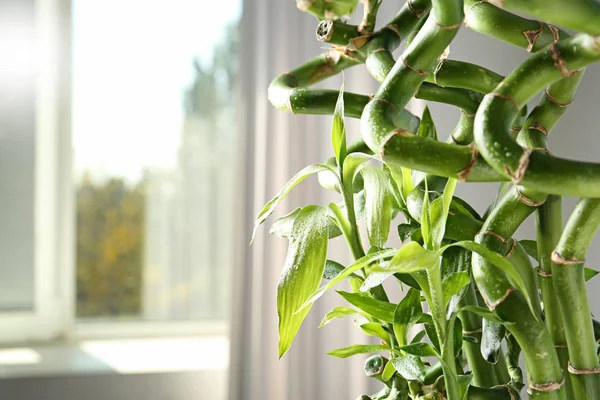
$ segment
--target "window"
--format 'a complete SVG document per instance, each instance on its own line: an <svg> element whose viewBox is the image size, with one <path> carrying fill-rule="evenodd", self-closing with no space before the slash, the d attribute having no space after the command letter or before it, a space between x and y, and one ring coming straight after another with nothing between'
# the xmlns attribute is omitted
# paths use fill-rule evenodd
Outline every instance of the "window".
<svg viewBox="0 0 600 400"><path fill-rule="evenodd" d="M140 0L92 2L75 0L73 11L73 137L76 201L76 317L83 322L103 320L212 321L227 320L232 252L220 238L231 236L234 227L230 216L234 204L232 179L235 156L233 142L235 113L233 87L236 75L237 23L241 6L237 0L220 1L218 11L211 12L212 2L200 1L149 2Z"/></svg>
<svg viewBox="0 0 600 400"><path fill-rule="evenodd" d="M3 206L0 211L0 345L33 341L42 342L65 337L85 340L77 348L98 360L98 365L114 365L114 371L137 371L144 368L181 368L181 361L189 361L183 369L206 368L180 355L209 347L220 360L228 360L227 328L233 255L223 238L233 233L234 196L233 185L236 164L234 87L237 74L237 25L241 10L241 0L223 0L217 6L206 0L145 1L7 0L0 5L0 53L12 55L0 64L0 188ZM43 364L46 352L18 347L1 356L0 364ZM148 354L148 347L161 352L160 365L147 366L140 354ZM133 336L161 336L132 343ZM114 339L100 343L95 339Z"/></svg>

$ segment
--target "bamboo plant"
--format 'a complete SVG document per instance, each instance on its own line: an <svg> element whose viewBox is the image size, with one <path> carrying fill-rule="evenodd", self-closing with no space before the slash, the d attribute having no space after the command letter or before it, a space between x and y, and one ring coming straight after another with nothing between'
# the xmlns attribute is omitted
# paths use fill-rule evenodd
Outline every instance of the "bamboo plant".
<svg viewBox="0 0 600 400"><path fill-rule="evenodd" d="M408 0L393 17L378 15L382 0L361 0L364 11L360 25L350 25L346 18L356 10L358 0L297 0L298 8L318 17L317 39L332 46L327 52L274 79L268 90L269 100L278 108L296 114L332 114L331 139L334 157L324 163L305 167L258 213L255 231L299 182L316 173L322 186L340 193L340 203L300 207L274 223L270 232L289 239L288 253L277 289L280 358L287 351L313 303L326 292L346 280L351 291L337 290L349 306L335 308L325 315L321 327L336 318L353 316L365 334L376 337L380 344L368 342L330 351L330 355L343 358L358 355L366 357L365 374L381 382L382 391L359 399L514 399L525 394L540 399L600 399L599 326L591 314L585 284L598 273L585 266L585 254L600 224L600 164L555 157L546 147L546 138L573 100L586 66L600 60L600 4L593 0ZM448 58L448 47L463 24L469 29L519 47L532 54L507 77L478 65ZM371 96L339 90L311 89L312 85L361 63L381 85ZM404 108L412 97L459 107L463 114L447 142L440 141L428 108L419 118ZM498 196L482 216L453 193L458 182L498 182ZM328 241L342 235L355 261L346 266L328 258ZM535 240L515 240L514 231L534 212L537 234ZM359 118L362 141L347 145L344 117ZM563 228L561 196L577 196L581 199ZM395 280L404 295L398 303L391 301L381 283ZM396 227L402 246L394 249L387 244L397 214L405 220ZM540 92L544 95L529 113L525 104ZM396 60L392 53L404 40L406 48ZM385 24L376 30L376 20L387 17ZM366 238L361 235L359 223L366 225Z"/></svg>

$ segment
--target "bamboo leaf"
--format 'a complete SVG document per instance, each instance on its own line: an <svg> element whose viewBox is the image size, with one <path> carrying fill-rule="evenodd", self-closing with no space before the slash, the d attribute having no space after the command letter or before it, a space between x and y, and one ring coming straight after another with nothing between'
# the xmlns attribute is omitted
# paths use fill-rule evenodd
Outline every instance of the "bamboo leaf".
<svg viewBox="0 0 600 400"><path fill-rule="evenodd" d="M319 324L319 328L323 327L333 320L335 319L357 314L359 312L352 308L346 307L336 307L328 312L324 317L320 325Z"/></svg>
<svg viewBox="0 0 600 400"><path fill-rule="evenodd" d="M537 249L537 242L533 240L520 240L519 243L525 250L529 256L533 258L537 261L539 262L538 254Z"/></svg>
<svg viewBox="0 0 600 400"><path fill-rule="evenodd" d="M521 276L511 262L501 255L488 249L483 245L470 241L462 241L447 245L443 248L442 252L447 248L454 246L458 246L477 253L494 266L503 271L511 282L521 293L525 298L534 316L538 315L535 307L524 283Z"/></svg>
<svg viewBox="0 0 600 400"><path fill-rule="evenodd" d="M411 288L405 295L404 297L396 307L394 314L394 318L393 327L398 343L405 343L407 333L411 326L417 322L423 313L422 310L419 291Z"/></svg>
<svg viewBox="0 0 600 400"><path fill-rule="evenodd" d="M437 249L439 248L445 233L446 225L448 214L457 182L457 179L448 179L442 196L438 198L431 203L430 211L431 231L432 249Z"/></svg>
<svg viewBox="0 0 600 400"><path fill-rule="evenodd" d="M469 284L470 280L470 276L468 272L464 271L460 272L456 272L449 275L446 279L442 281L442 289L444 301L444 306L447 307L449 303L451 298L455 295L459 294L462 289Z"/></svg>
<svg viewBox="0 0 600 400"><path fill-rule="evenodd" d="M337 100L333 117L331 136L332 144L337 162L340 167L343 167L344 160L347 154L346 141L346 132L344 120L344 101L343 97L344 93L344 84L342 84Z"/></svg>
<svg viewBox="0 0 600 400"><path fill-rule="evenodd" d="M427 105L423 112L417 135L423 137L434 140L438 140L436 128L429 109ZM426 177L426 173L416 170L412 170L412 177L413 181L417 184L422 181Z"/></svg>
<svg viewBox="0 0 600 400"><path fill-rule="evenodd" d="M378 286L389 277L395 273L391 272L370 272L369 274L360 288L360 292L367 292L372 288Z"/></svg>
<svg viewBox="0 0 600 400"><path fill-rule="evenodd" d="M289 348L310 308L308 307L299 313L295 312L309 297L312 292L317 289L322 278L328 247L327 208L320 206L306 206L299 212L292 229L292 237L289 242L288 253L281 275L277 291L277 309L279 320L279 357L283 356Z"/></svg>
<svg viewBox="0 0 600 400"><path fill-rule="evenodd" d="M397 305L375 299L367 295L360 293L352 293L341 291L337 291L343 298L351 304L370 315L382 321L392 323L394 320L394 312Z"/></svg>
<svg viewBox="0 0 600 400"><path fill-rule="evenodd" d="M406 207L404 200L401 193L401 186L399 186L397 179L396 181L396 176L393 170L389 165L384 162L382 166L382 169L386 175L388 181L390 186L390 191L393 197L395 203L393 208L400 209L405 209ZM400 185L402 182L400 180Z"/></svg>
<svg viewBox="0 0 600 400"><path fill-rule="evenodd" d="M438 353L441 353L441 345L440 345L438 337L437 332L433 323L425 323L424 326L425 330L430 341L433 346Z"/></svg>
<svg viewBox="0 0 600 400"><path fill-rule="evenodd" d="M426 371L425 366L418 356L411 354L405 354L393 358L392 363L395 369L404 379L409 380L414 380L423 381L425 377Z"/></svg>
<svg viewBox="0 0 600 400"><path fill-rule="evenodd" d="M332 279L341 273L345 268L344 266L340 264L335 261L331 260L327 259L329 260L326 260L325 268L323 274L323 279L330 280ZM358 278L359 278L359 276L355 274L351 274L351 276Z"/></svg>
<svg viewBox="0 0 600 400"><path fill-rule="evenodd" d="M398 225L397 230L398 228L398 234L401 241L402 242L403 242L408 238L416 231L420 229L420 225L416 224L404 223Z"/></svg>
<svg viewBox="0 0 600 400"><path fill-rule="evenodd" d="M412 338L410 344L419 342L423 339L426 334L426 332L425 330L421 330Z"/></svg>
<svg viewBox="0 0 600 400"><path fill-rule="evenodd" d="M354 180L359 171L362 164L366 161L370 159L375 159L372 155L367 154L358 152L354 152L347 155L344 161L343 171L342 176L342 180L345 190L349 190L352 186Z"/></svg>
<svg viewBox="0 0 600 400"><path fill-rule="evenodd" d="M428 106L425 106L417 134L420 136L431 139L438 141L437 131Z"/></svg>
<svg viewBox="0 0 600 400"><path fill-rule="evenodd" d="M376 167L367 165L362 168L361 172L364 182L364 192L366 203L366 210L367 232L370 245L373 246L384 247L388 238L392 216L393 196L391 189L391 184L387 176L384 171Z"/></svg>
<svg viewBox="0 0 600 400"><path fill-rule="evenodd" d="M417 323L423 314L422 309L419 291L411 288L397 306L396 306L394 314L394 325L400 325L409 327Z"/></svg>
<svg viewBox="0 0 600 400"><path fill-rule="evenodd" d="M403 245L394 256L386 267L376 266L371 269L372 272L392 272L409 273L427 270L436 266L439 262L439 253L424 249L418 242L410 242Z"/></svg>
<svg viewBox="0 0 600 400"><path fill-rule="evenodd" d="M418 342L414 343L404 346L399 346L398 349L410 354L420 357L440 357L437 351L429 344L425 342Z"/></svg>
<svg viewBox="0 0 600 400"><path fill-rule="evenodd" d="M301 210L300 206L290 213L276 220L271 226L270 233L280 237L286 238L290 238L293 225L294 221ZM330 239L340 236L342 234L339 228L335 222L331 218L328 222L329 234Z"/></svg>
<svg viewBox="0 0 600 400"><path fill-rule="evenodd" d="M597 271L593 269L589 268L585 267L587 268L584 268L584 278L586 282L587 282L593 278L600 273L600 271Z"/></svg>
<svg viewBox="0 0 600 400"><path fill-rule="evenodd" d="M423 200L422 204L421 217L420 224L421 222L421 230L424 242L427 248L433 249L433 243L431 229L431 224L429 208L430 208L429 197L429 192L427 188L427 182L425 179L425 188Z"/></svg>
<svg viewBox="0 0 600 400"><path fill-rule="evenodd" d="M470 305L468 306L461 307L461 311L465 311L472 312L490 321L499 323L506 326L512 325L512 323L504 320L499 317L491 311L485 308L477 306Z"/></svg>
<svg viewBox="0 0 600 400"><path fill-rule="evenodd" d="M389 381L393 376L396 371L394 367L392 362L388 362L385 367L381 377L382 377L383 381Z"/></svg>
<svg viewBox="0 0 600 400"><path fill-rule="evenodd" d="M258 227L271 215L278 205L295 186L310 175L323 171L330 171L335 174L335 171L328 166L323 164L314 164L306 167L299 172L287 182L287 184L281 189L279 193L268 202L259 213L255 221L254 227L252 235L252 239L253 241Z"/></svg>
<svg viewBox="0 0 600 400"><path fill-rule="evenodd" d="M385 330L380 323L374 322L365 323L360 325L361 330L368 335L377 337L381 338L384 342L389 342L389 334Z"/></svg>
<svg viewBox="0 0 600 400"><path fill-rule="evenodd" d="M482 324L482 336L480 349L482 357L489 363L494 364L498 361L498 355L501 348L502 339L504 338L505 329L503 325L497 322L491 321L483 317Z"/></svg>
<svg viewBox="0 0 600 400"><path fill-rule="evenodd" d="M391 350L387 347L382 345L353 345L348 347L339 349L333 350L327 353L329 355L340 358L346 358L354 355L372 353L386 351Z"/></svg>
<svg viewBox="0 0 600 400"><path fill-rule="evenodd" d="M380 252L364 256L346 268L335 277L332 279L325 285L314 292L312 294L304 304L296 311L299 312L313 303L325 293L325 292L344 280L355 272L367 266L372 263L388 257L392 257L397 251L396 249L388 249ZM362 282L360 282L361 286Z"/></svg>

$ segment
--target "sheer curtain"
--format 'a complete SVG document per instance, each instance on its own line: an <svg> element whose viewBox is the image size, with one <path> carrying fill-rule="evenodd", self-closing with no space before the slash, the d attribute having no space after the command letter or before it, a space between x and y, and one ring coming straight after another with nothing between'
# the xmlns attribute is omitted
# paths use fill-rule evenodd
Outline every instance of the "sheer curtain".
<svg viewBox="0 0 600 400"><path fill-rule="evenodd" d="M241 24L240 87L240 136L238 145L245 147L245 159L240 160L243 175L239 178L240 201L245 201L244 212L239 217L239 236L234 244L237 260L234 276L234 306L232 318L232 352L230 384L230 400L350 399L376 390L362 372L363 357L341 360L326 355L326 351L356 343L367 343L364 335L349 320L338 320L321 329L316 329L324 314L334 306L342 304L335 293L327 295L313 307L290 351L281 360L277 360L277 342L276 287L287 250L287 240L268 235L269 222L260 230L253 245L248 246L253 220L256 214L287 180L305 165L322 162L331 154L330 135L331 117L292 115L273 108L267 100L267 86L276 75L290 70L322 52L323 44L316 41L314 32L317 22L313 17L296 9L294 1L246 0ZM271 220L305 204L326 204L335 199L318 185L315 177L305 181L292 192ZM347 89L372 94L378 84L361 68L346 72ZM330 257L346 263L344 243L337 239L330 244ZM349 121L349 135L358 136L358 121ZM327 81L327 87L340 88L342 76Z"/></svg>

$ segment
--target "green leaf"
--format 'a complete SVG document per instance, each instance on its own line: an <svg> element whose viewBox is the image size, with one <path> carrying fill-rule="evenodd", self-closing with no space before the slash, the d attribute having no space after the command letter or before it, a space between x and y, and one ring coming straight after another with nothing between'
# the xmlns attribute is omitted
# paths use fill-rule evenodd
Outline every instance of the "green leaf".
<svg viewBox="0 0 600 400"><path fill-rule="evenodd" d="M359 171L361 165L366 161L370 159L375 159L372 155L367 154L358 152L354 152L347 155L344 162L342 177L342 181L345 189L350 192L350 189L356 176Z"/></svg>
<svg viewBox="0 0 600 400"><path fill-rule="evenodd" d="M323 274L323 279L330 280L332 279L341 273L345 268L344 266L335 261L331 260L327 259L329 260L326 260L325 268ZM354 277L360 278L355 274L351 274L351 276L356 276Z"/></svg>
<svg viewBox="0 0 600 400"><path fill-rule="evenodd" d="M364 192L366 203L366 209L367 231L369 242L371 246L384 247L388 238L392 216L393 196L390 183L388 177L383 170L373 166L366 165L361 170L364 182Z"/></svg>
<svg viewBox="0 0 600 400"><path fill-rule="evenodd" d="M414 380L423 381L425 377L426 371L425 367L423 363L420 358L414 355L410 354L405 354L393 358L392 363L395 369L404 379L409 380Z"/></svg>
<svg viewBox="0 0 600 400"><path fill-rule="evenodd" d="M587 268L584 268L584 277L586 282L587 282L593 278L598 274L600 273L600 271L597 271L593 269L589 268L585 267Z"/></svg>
<svg viewBox="0 0 600 400"><path fill-rule="evenodd" d="M328 166L323 164L314 164L306 167L299 172L292 178L288 182L280 191L280 192L267 203L259 213L255 222L252 237L253 241L258 227L270 216L277 206L295 186L310 175L323 171L330 171L334 173L336 172Z"/></svg>
<svg viewBox="0 0 600 400"><path fill-rule="evenodd" d="M461 307L461 311L466 311L474 313L490 321L499 323L506 326L509 326L513 324L512 322L505 321L499 317L491 311L485 308L472 305Z"/></svg>
<svg viewBox="0 0 600 400"><path fill-rule="evenodd" d="M403 242L408 238L416 231L420 229L420 225L416 224L404 223L398 225L398 234L401 241L402 242Z"/></svg>
<svg viewBox="0 0 600 400"><path fill-rule="evenodd" d="M494 364L498 361L498 355L500 350L503 337L504 337L505 329L503 325L497 322L490 321L483 317L482 324L482 336L480 349L482 357L489 363Z"/></svg>
<svg viewBox="0 0 600 400"><path fill-rule="evenodd" d="M293 224L297 216L302 208L300 206L290 213L276 220L271 226L270 233L280 237L286 238L290 239ZM341 235L341 231L337 225L334 221L330 219L328 224L329 230L329 238L331 239L337 237Z"/></svg>
<svg viewBox="0 0 600 400"><path fill-rule="evenodd" d="M431 224L429 208L430 205L429 200L429 192L427 188L427 180L425 180L425 189L423 198L421 214L421 230L425 245L428 249L433 249L433 239L431 229Z"/></svg>
<svg viewBox="0 0 600 400"><path fill-rule="evenodd" d="M429 339L435 350L441 353L441 345L440 345L438 337L437 332L433 323L425 323L424 326L426 332Z"/></svg>
<svg viewBox="0 0 600 400"><path fill-rule="evenodd" d="M381 338L384 342L389 342L389 334L385 330L380 323L374 322L368 322L370 323L361 324L360 327L365 334Z"/></svg>
<svg viewBox="0 0 600 400"><path fill-rule="evenodd" d="M283 355L289 348L310 308L309 306L300 313L296 313L299 307L306 302L312 292L318 288L322 277L326 259L328 243L327 208L320 206L306 206L299 212L292 229L292 237L289 242L288 253L281 275L277 291L277 308L279 320L279 358Z"/></svg>
<svg viewBox="0 0 600 400"><path fill-rule="evenodd" d="M423 313L421 303L419 291L411 288L397 306L396 306L394 314L394 326L399 325L410 327L418 322Z"/></svg>
<svg viewBox="0 0 600 400"><path fill-rule="evenodd" d="M452 333L453 343L454 357L457 358L462 348L463 334L462 324L461 320L455 317L450 318L451 323L448 324L448 330L452 324L453 329L453 335Z"/></svg>
<svg viewBox="0 0 600 400"><path fill-rule="evenodd" d="M481 256L487 261L505 273L512 284L516 286L516 287L526 299L531 310L534 316L537 316L538 314L521 276L511 262L501 255L491 250L480 244L470 241L462 241L447 245L441 250L442 252L446 249L452 246L458 246L479 254Z"/></svg>
<svg viewBox="0 0 600 400"><path fill-rule="evenodd" d="M448 214L457 182L457 180L450 178L447 182L442 196L438 198L431 203L430 211L431 231L433 249L438 249L444 236Z"/></svg>
<svg viewBox="0 0 600 400"><path fill-rule="evenodd" d="M469 284L470 280L470 276L468 272L463 271L461 272L456 272L449 275L446 279L442 281L442 289L444 301L444 306L447 307L451 298L455 295L459 294L462 289Z"/></svg>
<svg viewBox="0 0 600 400"><path fill-rule="evenodd" d="M423 339L426 334L426 332L425 330L421 330L412 338L410 344L419 342Z"/></svg>
<svg viewBox="0 0 600 400"><path fill-rule="evenodd" d="M403 167L401 167L402 175L402 192L401 192L406 203L409 194L414 188L415 187L413 181L411 171L410 169Z"/></svg>
<svg viewBox="0 0 600 400"><path fill-rule="evenodd" d="M426 105L422 115L422 116L417 135L435 140L438 140L436 128L429 109Z"/></svg>
<svg viewBox="0 0 600 400"><path fill-rule="evenodd" d="M431 314L424 313L420 315L418 321L415 323L418 324L433 324L433 319Z"/></svg>
<svg viewBox="0 0 600 400"><path fill-rule="evenodd" d="M360 293L352 293L341 291L337 291L346 301L370 315L382 321L392 323L394 320L394 312L397 305L375 299L367 295Z"/></svg>
<svg viewBox="0 0 600 400"><path fill-rule="evenodd" d="M388 249L380 252L364 256L346 268L324 286L315 291L299 309L298 312L311 305L327 291L337 284L341 282L347 277L351 275L355 272L367 266L372 263L388 257L392 257L397 251L396 249Z"/></svg>
<svg viewBox="0 0 600 400"><path fill-rule="evenodd" d="M439 261L439 253L424 249L418 242L410 242L403 245L393 257L387 267L376 266L371 269L372 272L392 272L409 273L427 270L438 265Z"/></svg>
<svg viewBox="0 0 600 400"><path fill-rule="evenodd" d="M386 365L382 374L381 377L383 380L384 381L389 381L393 376L396 371L394 367L392 362L388 362Z"/></svg>
<svg viewBox="0 0 600 400"><path fill-rule="evenodd" d="M401 193L401 186L399 186L397 179L396 181L396 176L392 168L387 164L383 161L382 169L386 175L388 181L390 185L390 190L394 200L395 201L394 208L399 209L405 209L406 207L404 200ZM400 180L400 184L402 183Z"/></svg>
<svg viewBox="0 0 600 400"><path fill-rule="evenodd" d="M405 295L404 297L396 307L394 314L394 322L393 324L394 332L399 343L405 343L407 333L410 327L417 322L422 314L422 310L419 291L411 288Z"/></svg>
<svg viewBox="0 0 600 400"><path fill-rule="evenodd" d="M410 354L420 357L439 357L439 355L433 347L429 344L425 342L417 342L419 343L414 343L404 346L399 346L398 349Z"/></svg>
<svg viewBox="0 0 600 400"><path fill-rule="evenodd" d="M345 307L336 307L328 312L324 317L319 327L320 328L326 325L330 322L335 319L357 314L359 312L353 308Z"/></svg>
<svg viewBox="0 0 600 400"><path fill-rule="evenodd" d="M370 272L360 289L361 292L367 292L372 288L380 285L386 279L394 274L393 272Z"/></svg>
<svg viewBox="0 0 600 400"><path fill-rule="evenodd" d="M347 154L346 141L346 132L344 120L344 101L343 97L344 93L344 84L342 84L337 100L333 117L332 129L331 136L332 144L337 162L340 167L342 167L345 158Z"/></svg>
<svg viewBox="0 0 600 400"><path fill-rule="evenodd" d="M538 254L537 249L537 242L534 240L520 240L519 243L525 250L529 256L533 258L537 261L539 262Z"/></svg>
<svg viewBox="0 0 600 400"><path fill-rule="evenodd" d="M387 351L391 350L387 346L379 345L353 345L348 347L339 349L333 350L327 353L329 355L340 358L346 358L355 355L360 354L364 354L378 352Z"/></svg>

